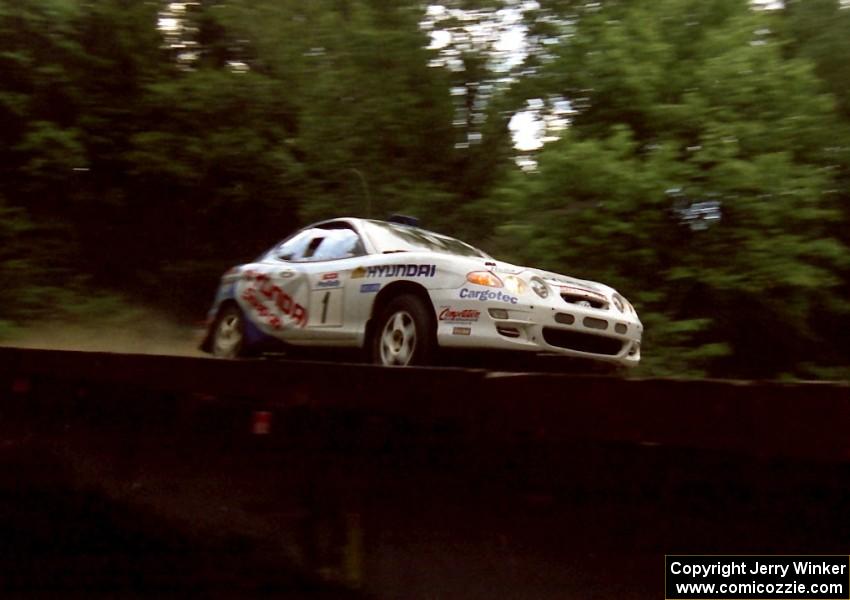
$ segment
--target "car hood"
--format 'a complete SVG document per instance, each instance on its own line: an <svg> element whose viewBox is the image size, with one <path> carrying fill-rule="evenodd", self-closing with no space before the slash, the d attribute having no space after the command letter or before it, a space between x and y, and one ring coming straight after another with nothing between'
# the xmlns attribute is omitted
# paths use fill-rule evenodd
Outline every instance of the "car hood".
<svg viewBox="0 0 850 600"><path fill-rule="evenodd" d="M527 278L536 276L542 279L548 284L555 286L571 286L599 293L609 296L617 292L613 288L595 281L585 280L553 272L522 266L515 265L497 260L494 272L520 276Z"/></svg>

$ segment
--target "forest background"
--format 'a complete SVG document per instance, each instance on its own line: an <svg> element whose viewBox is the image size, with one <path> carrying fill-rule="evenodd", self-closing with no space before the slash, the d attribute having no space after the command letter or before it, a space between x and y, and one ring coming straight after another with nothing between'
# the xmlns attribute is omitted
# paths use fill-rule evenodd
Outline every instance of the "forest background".
<svg viewBox="0 0 850 600"><path fill-rule="evenodd" d="M850 7L845 0L791 0L763 5L741 0L448 0L430 5L412 0L215 0L170 3L128 0L0 0L0 338L12 344L31 326L111 320L116 329L163 315L180 322L202 321L222 271L255 255L303 224L324 217L415 214L425 227L459 237L503 259L609 283L633 301L646 327L641 375L850 379Z"/></svg>

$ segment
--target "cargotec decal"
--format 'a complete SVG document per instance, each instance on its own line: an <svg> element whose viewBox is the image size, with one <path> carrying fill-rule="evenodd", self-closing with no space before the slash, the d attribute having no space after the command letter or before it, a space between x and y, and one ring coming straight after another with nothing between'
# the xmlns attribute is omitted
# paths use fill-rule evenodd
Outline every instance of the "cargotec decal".
<svg viewBox="0 0 850 600"><path fill-rule="evenodd" d="M488 289L480 290L471 290L466 288L462 288L459 293L459 297L463 299L471 299L478 300L483 302L488 301L505 302L503 303L517 304L518 299L515 297L505 293L500 290L492 290Z"/></svg>

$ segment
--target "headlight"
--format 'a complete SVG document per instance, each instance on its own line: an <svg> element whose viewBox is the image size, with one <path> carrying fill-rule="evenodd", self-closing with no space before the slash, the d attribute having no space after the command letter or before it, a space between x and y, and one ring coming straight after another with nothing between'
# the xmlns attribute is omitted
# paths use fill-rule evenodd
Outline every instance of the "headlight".
<svg viewBox="0 0 850 600"><path fill-rule="evenodd" d="M504 288L515 295L520 295L524 294L527 290L527 286L525 282L519 278L514 276L509 275L504 278Z"/></svg>
<svg viewBox="0 0 850 600"><path fill-rule="evenodd" d="M467 279L468 282L478 285L501 288L503 285L502 281L494 274L488 271L468 272Z"/></svg>
<svg viewBox="0 0 850 600"><path fill-rule="evenodd" d="M615 306L620 313L625 312L625 303L626 305L625 299L619 293L615 293L612 297L613 302Z"/></svg>
<svg viewBox="0 0 850 600"><path fill-rule="evenodd" d="M531 286L535 293L540 297L544 299L548 297L549 293L549 288L544 281L534 276L530 281Z"/></svg>
<svg viewBox="0 0 850 600"><path fill-rule="evenodd" d="M628 300L619 293L614 293L612 297L613 302L618 311L622 313L637 314L635 310Z"/></svg>

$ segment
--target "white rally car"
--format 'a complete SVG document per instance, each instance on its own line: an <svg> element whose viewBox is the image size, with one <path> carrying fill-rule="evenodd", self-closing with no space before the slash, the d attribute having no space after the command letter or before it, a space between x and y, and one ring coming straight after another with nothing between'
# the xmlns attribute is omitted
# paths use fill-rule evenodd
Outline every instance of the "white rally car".
<svg viewBox="0 0 850 600"><path fill-rule="evenodd" d="M208 319L209 328L201 349L220 357L235 357L283 345L363 348L372 362L385 365L428 364L438 349L497 349L587 358L630 367L639 363L642 325L631 303L613 289L602 284L496 261L485 253L461 241L413 226L405 218L387 221L345 218L320 222L298 231L251 263L234 267L224 274Z"/></svg>

